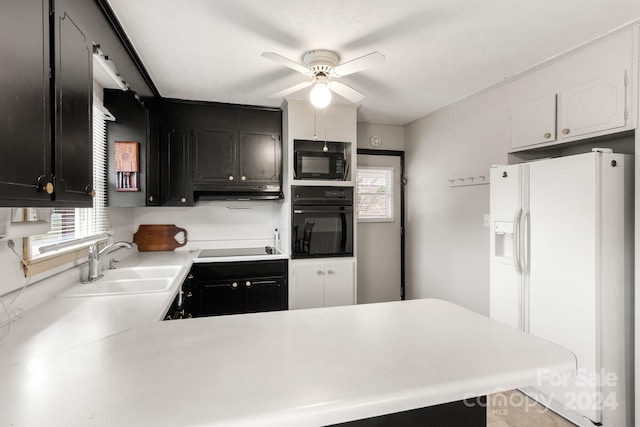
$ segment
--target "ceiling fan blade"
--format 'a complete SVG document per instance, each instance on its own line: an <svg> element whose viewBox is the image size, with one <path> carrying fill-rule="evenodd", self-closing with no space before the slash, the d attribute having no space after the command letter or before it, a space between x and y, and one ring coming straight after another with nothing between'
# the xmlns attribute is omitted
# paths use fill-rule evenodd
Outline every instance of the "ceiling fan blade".
<svg viewBox="0 0 640 427"><path fill-rule="evenodd" d="M338 81L330 81L328 84L330 90L334 91L334 92L350 101L355 103L360 101L365 98L365 95L358 91L345 84Z"/></svg>
<svg viewBox="0 0 640 427"><path fill-rule="evenodd" d="M332 70L332 76L339 77L348 75L372 67L379 65L386 62L386 57L380 53L376 51L353 60L339 65Z"/></svg>
<svg viewBox="0 0 640 427"><path fill-rule="evenodd" d="M290 94L294 93L307 87L312 85L313 81L306 81L308 82L304 82L300 83L288 88L270 95L271 98L283 98Z"/></svg>
<svg viewBox="0 0 640 427"><path fill-rule="evenodd" d="M271 60L285 66L297 71L306 75L310 75L311 71L303 65L289 59L274 52L263 52L261 56Z"/></svg>

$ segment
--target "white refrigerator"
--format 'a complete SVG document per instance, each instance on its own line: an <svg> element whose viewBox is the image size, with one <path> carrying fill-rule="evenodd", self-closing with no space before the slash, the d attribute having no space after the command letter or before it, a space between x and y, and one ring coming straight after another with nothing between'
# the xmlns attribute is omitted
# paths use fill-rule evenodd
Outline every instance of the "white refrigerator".
<svg viewBox="0 0 640 427"><path fill-rule="evenodd" d="M601 149L594 152L513 165L492 167L490 173L490 317L570 349L576 355L578 370L575 377L551 377L540 371L538 383L521 390L579 426L591 426L600 422L606 427L627 427L633 424L633 157Z"/></svg>

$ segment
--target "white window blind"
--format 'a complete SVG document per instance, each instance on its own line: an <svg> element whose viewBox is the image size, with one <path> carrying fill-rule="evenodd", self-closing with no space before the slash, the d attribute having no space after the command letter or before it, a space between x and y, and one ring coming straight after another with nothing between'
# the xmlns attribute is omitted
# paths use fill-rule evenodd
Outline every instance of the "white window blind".
<svg viewBox="0 0 640 427"><path fill-rule="evenodd" d="M31 259L36 259L54 252L74 249L81 245L106 237L108 223L106 210L107 202L106 157L106 121L109 113L94 105L93 110L93 187L95 191L95 196L93 200L93 208L54 208L51 217L51 230L47 233L29 238Z"/></svg>
<svg viewBox="0 0 640 427"><path fill-rule="evenodd" d="M394 194L393 189L394 173L395 169L388 167L357 167L356 187L357 193L357 220L363 222L390 222L394 221Z"/></svg>

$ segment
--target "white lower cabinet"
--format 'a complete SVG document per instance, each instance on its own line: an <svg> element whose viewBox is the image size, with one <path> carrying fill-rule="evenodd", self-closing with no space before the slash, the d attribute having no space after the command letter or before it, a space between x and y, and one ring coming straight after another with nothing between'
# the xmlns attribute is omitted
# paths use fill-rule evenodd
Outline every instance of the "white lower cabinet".
<svg viewBox="0 0 640 427"><path fill-rule="evenodd" d="M342 261L333 261L327 262L327 260L301 261L291 260L291 267L292 271L289 292L290 298L289 309L298 309L324 307L348 305L353 305L355 301L354 270L354 260Z"/></svg>

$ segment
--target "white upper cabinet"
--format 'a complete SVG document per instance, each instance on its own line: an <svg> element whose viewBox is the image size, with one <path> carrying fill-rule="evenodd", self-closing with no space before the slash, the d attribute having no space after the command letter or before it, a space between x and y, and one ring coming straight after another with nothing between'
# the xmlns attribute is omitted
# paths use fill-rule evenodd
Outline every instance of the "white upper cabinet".
<svg viewBox="0 0 640 427"><path fill-rule="evenodd" d="M551 94L520 105L515 106L510 109L510 125L512 148L524 147L547 142L551 142L556 140L556 94Z"/></svg>
<svg viewBox="0 0 640 427"><path fill-rule="evenodd" d="M571 140L577 137L596 133L621 130L627 127L628 116L627 101L627 89L628 79L626 69L611 74L568 89L562 92L559 101L558 127L560 132L559 137L564 140Z"/></svg>
<svg viewBox="0 0 640 427"><path fill-rule="evenodd" d="M512 151L553 145L636 128L636 123L633 113L637 100L635 92L638 54L636 27L596 42L510 83L509 88L510 141Z"/></svg>

